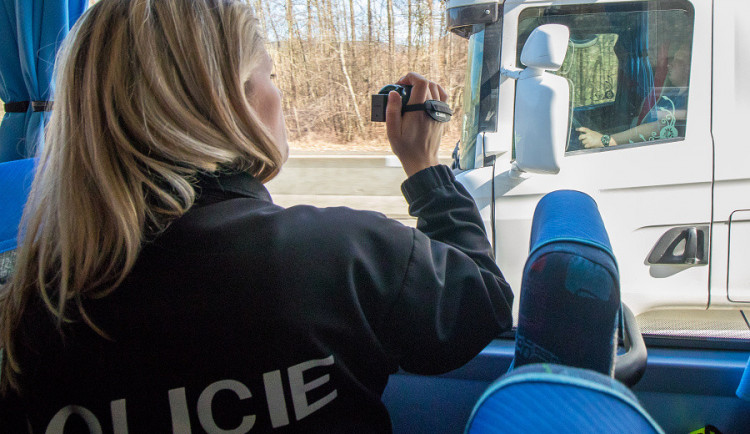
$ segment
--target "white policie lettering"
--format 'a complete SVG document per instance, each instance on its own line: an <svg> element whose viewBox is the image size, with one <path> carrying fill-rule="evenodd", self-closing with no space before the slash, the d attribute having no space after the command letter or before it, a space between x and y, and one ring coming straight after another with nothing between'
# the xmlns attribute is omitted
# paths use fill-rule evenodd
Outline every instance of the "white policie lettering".
<svg viewBox="0 0 750 434"><path fill-rule="evenodd" d="M312 403L308 403L306 393L328 382L331 377L327 374L314 380L309 383L304 383L303 372L316 367L333 365L334 361L332 355L325 359L307 361L291 367L288 369L288 373L293 402L296 418L299 421L332 401L338 395L335 389L330 393L316 402Z"/></svg>
<svg viewBox="0 0 750 434"><path fill-rule="evenodd" d="M329 382L331 374L325 374L307 383L304 380L304 373L310 369L334 365L333 355L326 358L310 360L287 368L287 375L290 387L292 404L296 421L300 421L331 402L338 396L336 388L322 398L312 403L308 402L307 393ZM231 391L241 400L249 399L253 395L247 386L237 380L225 379L210 384L201 393L196 404L196 412L202 429L211 434L243 434L251 431L256 421L256 415L244 415L239 426L231 429L223 429L217 425L212 413L212 403L216 394L221 391ZM289 425L290 421L287 403L283 392L282 373L279 369L262 374L266 398L266 403L273 428ZM103 433L101 422L93 412L82 406L70 405L63 408L54 415L47 427L45 434L64 434L67 420L74 415L79 416L92 434ZM173 434L190 434L192 431L185 387L168 390L168 396ZM112 431L116 434L128 434L126 399L111 401L110 408L112 423Z"/></svg>
<svg viewBox="0 0 750 434"><path fill-rule="evenodd" d="M236 393L240 400L248 399L252 396L250 390L243 384L234 380L223 380L214 383L207 387L201 394L198 400L197 410L200 423L204 430L209 433L243 434L250 431L255 423L256 415L250 415L243 417L240 426L231 430L224 430L218 427L213 418L211 404L216 393L221 390L230 390Z"/></svg>

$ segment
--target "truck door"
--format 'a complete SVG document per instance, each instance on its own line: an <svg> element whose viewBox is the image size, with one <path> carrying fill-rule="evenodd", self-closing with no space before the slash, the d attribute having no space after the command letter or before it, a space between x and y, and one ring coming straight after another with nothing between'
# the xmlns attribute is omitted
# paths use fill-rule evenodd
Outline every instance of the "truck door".
<svg viewBox="0 0 750 434"><path fill-rule="evenodd" d="M750 87L747 82L750 71L750 28L740 20L750 13L750 4L744 1L723 1L715 7L714 20L714 103L712 115L712 127L715 143L715 183L711 270L711 307L747 307L750 302L750 249L750 181L748 159L749 153L745 127L750 117Z"/></svg>
<svg viewBox="0 0 750 434"><path fill-rule="evenodd" d="M571 94L571 118L566 152L556 175L523 174L519 177L512 172L514 82L503 76L499 83L497 132L485 136L485 150L494 150L494 237L497 261L513 287L520 288L520 277L528 247L531 216L538 200L548 192L565 188L585 191L597 200L619 262L623 299L636 314L659 308L706 308L708 304L708 243L710 234L713 151L710 129L711 17L710 3L681 0L657 0L653 1L580 3L574 1L538 2L508 1L504 4L501 68L510 70L524 67L519 59L524 42L533 29L544 24L565 24L570 30L570 44L564 65L557 73L569 79ZM504 147L512 152L496 152Z"/></svg>

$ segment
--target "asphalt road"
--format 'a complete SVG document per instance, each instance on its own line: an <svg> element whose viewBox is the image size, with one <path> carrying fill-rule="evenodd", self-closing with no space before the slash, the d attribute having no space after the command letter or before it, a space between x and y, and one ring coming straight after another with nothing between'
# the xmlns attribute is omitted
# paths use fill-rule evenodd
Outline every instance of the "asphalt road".
<svg viewBox="0 0 750 434"><path fill-rule="evenodd" d="M407 225L414 226L416 220L408 215L408 206L401 193L400 186L406 176L397 158L391 155L369 154L335 155L315 154L291 155L279 175L266 185L276 204L287 207L299 204L306 204L320 207L343 206L358 209L378 211ZM449 165L449 158L441 161Z"/></svg>

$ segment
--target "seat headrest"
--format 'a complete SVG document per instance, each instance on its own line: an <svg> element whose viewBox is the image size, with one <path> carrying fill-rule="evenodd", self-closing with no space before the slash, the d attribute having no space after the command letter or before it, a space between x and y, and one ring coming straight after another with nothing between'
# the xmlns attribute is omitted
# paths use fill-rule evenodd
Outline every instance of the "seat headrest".
<svg viewBox="0 0 750 434"><path fill-rule="evenodd" d="M546 195L539 201L534 214L530 239L530 257L541 247L554 242L574 242L593 246L602 250L611 256L615 260L608 235L598 209L596 202L588 195L579 191L569 190L559 190Z"/></svg>

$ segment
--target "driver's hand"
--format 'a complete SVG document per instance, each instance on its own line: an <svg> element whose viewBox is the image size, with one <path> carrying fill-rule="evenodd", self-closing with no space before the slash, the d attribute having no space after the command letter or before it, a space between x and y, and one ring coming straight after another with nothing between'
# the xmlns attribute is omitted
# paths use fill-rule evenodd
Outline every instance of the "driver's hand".
<svg viewBox="0 0 750 434"><path fill-rule="evenodd" d="M581 133L578 138L585 148L595 148L604 147L601 140L603 135L601 133L597 132L585 127L580 127L575 130Z"/></svg>

